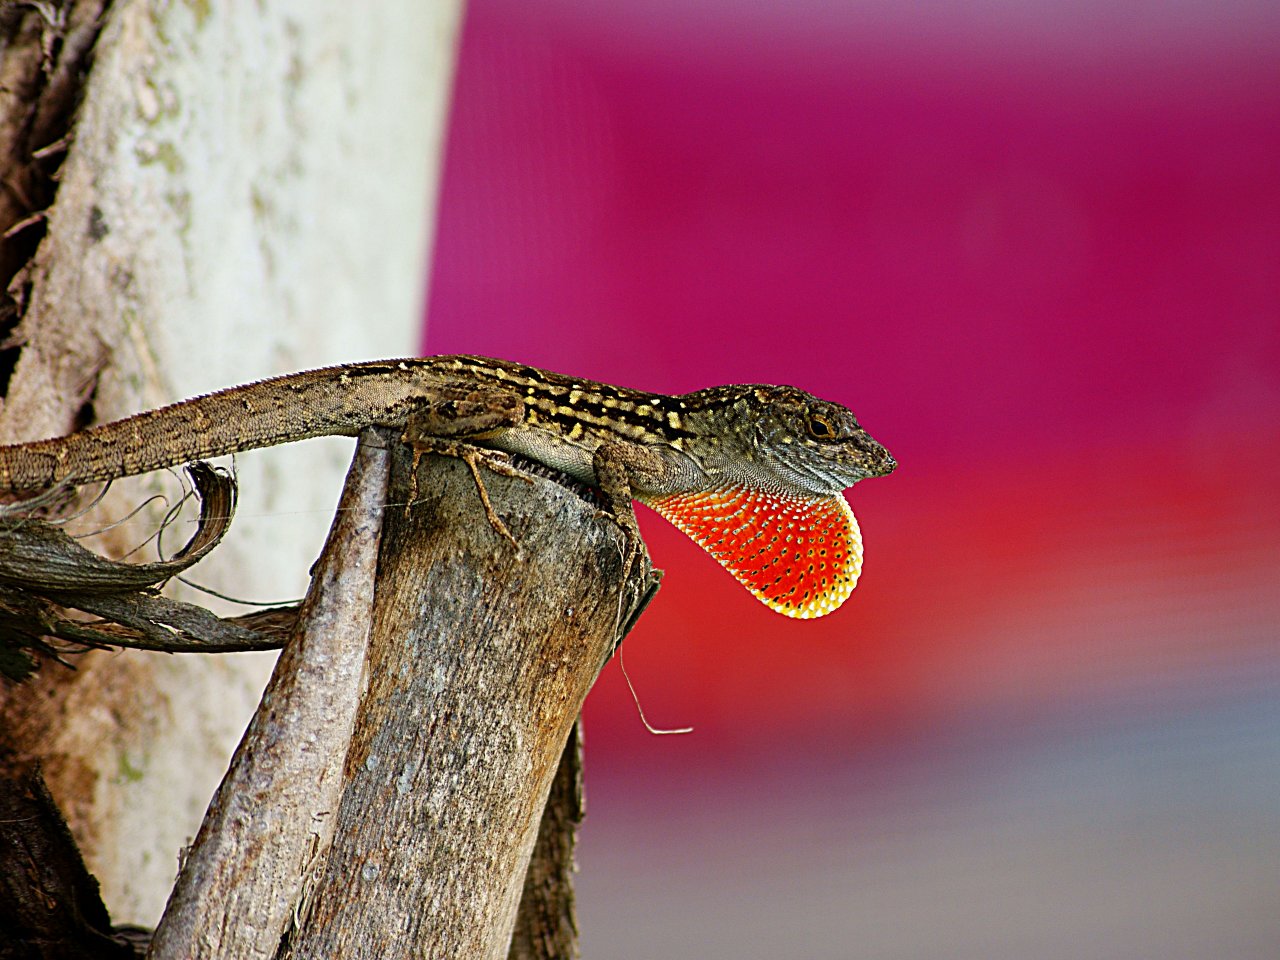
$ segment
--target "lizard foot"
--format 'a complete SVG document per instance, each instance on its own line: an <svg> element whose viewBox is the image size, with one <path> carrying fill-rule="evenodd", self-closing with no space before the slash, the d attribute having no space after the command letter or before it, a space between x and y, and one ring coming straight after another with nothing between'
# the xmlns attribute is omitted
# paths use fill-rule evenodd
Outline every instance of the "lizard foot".
<svg viewBox="0 0 1280 960"><path fill-rule="evenodd" d="M482 464L494 472L506 476L519 477L527 482L531 482L511 466L508 460L502 455L472 447L459 455L472 474L486 517L494 531L511 543L519 554L520 546L504 522L493 508L478 467Z"/></svg>
<svg viewBox="0 0 1280 960"><path fill-rule="evenodd" d="M422 457L427 454L437 454L452 457L463 461L471 472L487 520L494 531L509 542L519 552L520 546L505 523L493 507L480 472L481 465L497 474L520 479L528 483L533 483L530 478L511 465L510 458L507 454L454 440L418 435L404 437L413 450L412 474L410 497L405 509L407 513L411 505L417 498L417 483L418 467Z"/></svg>

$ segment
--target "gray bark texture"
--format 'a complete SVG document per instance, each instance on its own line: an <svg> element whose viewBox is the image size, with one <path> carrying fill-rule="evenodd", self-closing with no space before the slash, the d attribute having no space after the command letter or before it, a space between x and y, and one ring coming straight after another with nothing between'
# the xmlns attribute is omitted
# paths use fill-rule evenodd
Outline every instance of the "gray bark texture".
<svg viewBox="0 0 1280 960"><path fill-rule="evenodd" d="M543 814L538 836L526 875L520 906L507 960L565 960L578 956L578 935L573 880L577 832L584 816L581 722L572 731L564 749Z"/></svg>
<svg viewBox="0 0 1280 960"><path fill-rule="evenodd" d="M258 709L209 808L195 842L187 854L164 915L147 954L156 960L267 958L274 956L295 908L304 878L327 850L332 837L342 771L362 685L390 456L377 435L371 432L361 441L323 554L313 572L312 587L299 613L295 632L281 654Z"/></svg>
<svg viewBox="0 0 1280 960"><path fill-rule="evenodd" d="M586 694L599 671L653 592L656 581L646 558L623 580L625 543L618 527L576 494L550 481L482 474L495 508L522 547L517 553L487 522L468 467L452 458L428 458L414 483L408 450L397 444L381 550L368 656L368 686L358 709L332 848L317 877L283 958L439 957L499 960L507 955L543 809Z"/></svg>
<svg viewBox="0 0 1280 960"><path fill-rule="evenodd" d="M276 956L573 958L578 954L572 882L575 835L582 818L581 751L576 718L595 675L652 596L658 579L643 557L629 577L621 578L625 539L588 499L541 477L486 476L492 502L522 545L517 551L488 524L471 471L452 459L431 459L413 479L411 454L388 430L364 434L324 551L277 668L191 848L147 954L149 958L268 958ZM69 848L67 898L92 905L101 915L64 942L110 938L104 909L74 882L79 857ZM39 897L15 886L18 897L3 913L17 931L46 924ZM61 820L54 810L47 828L26 831L20 847L57 845ZM212 478L206 509L227 501L226 478ZM219 541L224 526L196 536L196 559ZM154 578L153 564L122 570ZM400 466L393 486L387 486L390 464Z"/></svg>

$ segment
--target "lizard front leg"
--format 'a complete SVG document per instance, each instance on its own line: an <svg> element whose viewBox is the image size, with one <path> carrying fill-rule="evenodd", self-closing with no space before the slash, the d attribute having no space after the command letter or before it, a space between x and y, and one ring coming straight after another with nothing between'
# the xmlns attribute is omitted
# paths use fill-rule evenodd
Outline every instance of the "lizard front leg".
<svg viewBox="0 0 1280 960"><path fill-rule="evenodd" d="M604 442L594 451L592 465L598 486L614 517L626 536L627 546L623 569L623 577L628 576L634 563L638 558L643 544L633 504L636 486L651 488L670 475L670 463L657 451L634 443L616 442Z"/></svg>
<svg viewBox="0 0 1280 960"><path fill-rule="evenodd" d="M413 449L410 504L416 499L417 469L423 455L436 454L462 459L471 472L486 516L492 528L519 550L519 545L493 507L479 470L480 464L496 473L529 481L528 477L511 466L508 455L466 442L520 424L523 413L522 401L508 393L460 385L456 388L442 387L432 400L417 408L407 417L401 439Z"/></svg>

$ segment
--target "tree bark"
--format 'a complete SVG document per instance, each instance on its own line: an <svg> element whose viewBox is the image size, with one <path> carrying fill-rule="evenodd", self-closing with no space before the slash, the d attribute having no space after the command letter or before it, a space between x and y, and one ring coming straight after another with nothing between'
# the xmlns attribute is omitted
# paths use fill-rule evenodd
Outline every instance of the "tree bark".
<svg viewBox="0 0 1280 960"><path fill-rule="evenodd" d="M271 680L187 856L147 955L156 960L273 958L299 899L303 879L328 852L341 785L341 777L363 679L389 461L384 438L370 430L362 437L326 547L313 572L312 588L302 607L294 634L277 661Z"/></svg>
<svg viewBox="0 0 1280 960"><path fill-rule="evenodd" d="M3 441L35 439L248 378L365 355L406 352L413 341L460 2L396 0L375 7L290 0L264 7L72 0L0 8L4 62L0 75L0 165L8 191L0 200L4 283L13 276L14 314L1 313L0 374L8 389L0 420ZM564 747L587 687L653 587L639 572L619 587L620 535L591 508L555 484L485 476L496 504L525 546L517 556L477 511L469 472L448 460L430 467L426 513L388 514L396 545L384 545L373 658L376 683L363 702L341 807L342 840L319 874L290 949L297 955L384 955L387 944L437 955L498 957L505 954L523 885L525 914L511 956L566 956L575 949L571 899L572 833L581 814L574 749ZM30 685L0 691L2 742L22 764L38 759L117 920L151 922L168 890L174 853L221 771L256 672L220 659L89 654L74 673L51 669ZM288 514L297 530L247 531L259 541L220 547L220 589L271 596L289 592L287 546L303 557L328 473L311 443L304 467L291 451L270 454L272 470L242 470L245 514ZM208 847L175 897L175 928L240 923L246 906L279 912L295 896L225 882L245 863ZM271 747L310 744L269 702L253 736L269 733L253 750L260 774L279 759ZM257 775L240 766L213 815L234 833ZM540 811L560 759L557 799L539 839L540 866L524 881ZM206 909L199 896L219 882L232 893L228 912ZM108 548L121 553L146 535L124 526L107 537ZM430 563L432 604L419 604L417 563ZM138 487L119 485L120 514L139 502ZM306 681L303 653L281 670ZM82 104L70 138L70 104ZM410 491L403 463L398 490Z"/></svg>
<svg viewBox="0 0 1280 960"><path fill-rule="evenodd" d="M467 466L448 458L429 458L414 485L408 451L398 446L382 545L368 664L369 686L359 707L333 846L284 958L427 956L500 960L506 957L543 808L586 693L623 634L651 595L656 581L646 558L623 580L624 536L594 506L552 481L482 474L494 506L521 546L518 552L487 523ZM403 509L416 487L418 499L410 510Z"/></svg>
<svg viewBox="0 0 1280 960"><path fill-rule="evenodd" d="M508 960L569 960L578 956L578 930L573 882L577 834L585 814L582 775L582 736L580 720L574 727L565 746L542 817L537 839L526 875Z"/></svg>
<svg viewBox="0 0 1280 960"><path fill-rule="evenodd" d="M172 3L158 0L0 4L0 234L0 284L14 290L16 314L0 308L0 443L42 438L233 383L326 363L411 352L420 338L421 304L461 0L387 0L365 5L335 0L279 0L270 4ZM71 671L54 665L20 688L0 688L0 742L21 762L37 759L115 919L154 926L172 885L179 848L191 838L270 672L270 654L209 657L90 653ZM320 441L238 459L242 513L235 532L196 573L203 584L251 600L297 597L305 587L305 567L317 554L348 456L346 441ZM161 474L114 486L104 508L81 522L80 531L119 519L156 491L173 493ZM93 542L94 549L121 557L152 533L160 511L113 529Z"/></svg>
<svg viewBox="0 0 1280 960"><path fill-rule="evenodd" d="M270 958L290 936L285 955L496 957L542 960L578 955L571 876L577 828L582 819L581 756L575 717L600 667L652 597L658 579L644 556L621 582L624 539L589 501L547 480L491 477L492 502L525 545L517 551L486 525L472 473L454 460L431 461L417 480L407 475L413 461L391 431L368 431L361 444L327 544L292 636L188 856L147 956L155 958ZM46 871L39 887L15 881L0 927L11 921L10 941L18 948L48 919L40 908L56 882L57 898L85 904L86 923L58 935L69 944L108 941L106 910L83 890L95 890L72 847L62 874ZM149 583L164 565L121 566L98 562L114 583ZM25 847L58 848L60 817L23 833ZM196 559L222 538L216 515L197 537ZM205 509L228 512L226 491L209 487ZM401 467L398 490L387 490L387 465L395 452ZM383 516L400 537L378 555ZM384 770L380 756L407 758ZM329 858L334 828L346 830ZM365 650L372 623L380 644ZM439 495L417 497L424 481ZM371 687L360 700L367 669Z"/></svg>

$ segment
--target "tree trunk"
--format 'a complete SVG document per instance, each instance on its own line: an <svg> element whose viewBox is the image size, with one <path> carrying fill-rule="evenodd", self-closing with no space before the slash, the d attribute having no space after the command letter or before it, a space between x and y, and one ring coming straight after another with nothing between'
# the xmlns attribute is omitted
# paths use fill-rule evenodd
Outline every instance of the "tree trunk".
<svg viewBox="0 0 1280 960"><path fill-rule="evenodd" d="M424 956L495 960L506 957L544 805L590 684L655 589L647 557L623 580L624 539L618 527L575 494L547 480L483 475L494 505L521 546L518 552L488 524L466 465L433 457L416 482L419 499L409 511L394 507L412 497L407 450L398 449L380 559L368 664L369 686L359 708L333 847L286 956L291 958ZM548 831L561 834L564 807L557 807Z"/></svg>
<svg viewBox="0 0 1280 960"><path fill-rule="evenodd" d="M460 461L431 457L413 478L413 457L390 431L370 432L361 444L338 515L293 635L191 850L148 955L153 960L191 958L350 957L571 958L578 950L572 894L573 847L582 813L577 716L595 676L653 594L658 580L644 555L623 580L625 537L594 503L551 481L482 475L492 503L522 546L516 550L488 524L472 473ZM395 466L388 491L386 462Z"/></svg>
<svg viewBox="0 0 1280 960"><path fill-rule="evenodd" d="M15 301L0 317L0 383L8 389L0 415L0 442L36 439L262 375L361 357L411 352L419 336L421 296L461 0L353 4L332 0L283 0L269 4L70 1L0 6L0 232L7 232L0 264ZM253 708L271 662L264 654L213 658L91 653L78 658L75 672L53 665L28 685L0 689L0 772L37 759L116 921L155 925L172 884L179 849L191 836ZM198 571L202 582L251 600L297 596L319 546L346 459L342 441L242 458L239 528ZM165 482L164 476L113 487L114 498L85 524L120 518ZM116 528L96 542L108 553L122 555L154 532L155 514Z"/></svg>
<svg viewBox="0 0 1280 960"><path fill-rule="evenodd" d="M299 900L303 878L327 852L333 833L343 765L354 726L355 710L363 683L390 458L383 438L370 430L362 439L324 552L313 573L312 588L299 613L295 631L277 661L273 676L184 862L161 923L150 945L149 957L179 960L201 957L229 959L274 957Z"/></svg>

